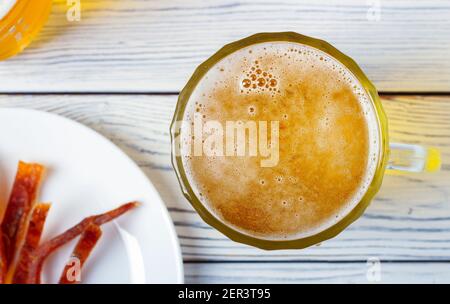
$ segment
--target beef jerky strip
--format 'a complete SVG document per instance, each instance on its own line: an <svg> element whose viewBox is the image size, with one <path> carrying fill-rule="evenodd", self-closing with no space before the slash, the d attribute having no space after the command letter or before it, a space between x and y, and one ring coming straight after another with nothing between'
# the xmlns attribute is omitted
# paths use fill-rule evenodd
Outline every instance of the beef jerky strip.
<svg viewBox="0 0 450 304"><path fill-rule="evenodd" d="M90 224L82 234L71 256L70 261L66 265L61 276L59 283L62 284L75 284L81 282L81 270L87 259L99 240L102 234L100 227L94 224Z"/></svg>
<svg viewBox="0 0 450 304"><path fill-rule="evenodd" d="M30 221L28 227L27 233L25 237L24 243L21 248L20 251L15 269L9 269L13 276L12 283L19 284L25 283L28 275L28 265L31 260L32 253L39 245L44 226L50 206L50 204L40 203L34 207Z"/></svg>
<svg viewBox="0 0 450 304"><path fill-rule="evenodd" d="M24 236L27 224L27 221L35 201L42 179L44 171L44 167L38 164L28 164L23 162L19 162L18 169L13 187L1 226L5 258L7 268L14 258L15 253Z"/></svg>
<svg viewBox="0 0 450 304"><path fill-rule="evenodd" d="M43 265L47 257L53 253L53 252L85 231L88 226L92 224L99 226L111 221L139 205L137 202L132 202L123 205L115 209L100 215L92 216L85 219L62 234L52 239L41 245L33 252L31 261L29 264L29 271L26 283L31 284L39 284L41 279L41 274Z"/></svg>
<svg viewBox="0 0 450 304"><path fill-rule="evenodd" d="M3 240L0 236L0 284L4 284L5 282L5 278L7 271L6 257L5 254L4 249Z"/></svg>

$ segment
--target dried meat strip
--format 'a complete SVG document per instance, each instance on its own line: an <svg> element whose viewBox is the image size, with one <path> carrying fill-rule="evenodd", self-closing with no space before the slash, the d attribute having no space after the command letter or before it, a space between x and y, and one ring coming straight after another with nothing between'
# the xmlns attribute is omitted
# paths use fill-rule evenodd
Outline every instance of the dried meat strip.
<svg viewBox="0 0 450 304"><path fill-rule="evenodd" d="M87 259L99 240L102 234L100 227L94 224L90 224L82 234L71 256L70 261L66 265L61 276L59 283L62 284L75 284L81 282L81 270Z"/></svg>
<svg viewBox="0 0 450 304"><path fill-rule="evenodd" d="M48 213L50 208L50 204L43 203L39 203L34 207L30 221L28 227L24 242L20 250L17 263L14 268L9 270L13 276L12 283L21 284L25 283L28 275L28 267L31 260L32 253L39 245L40 240Z"/></svg>
<svg viewBox="0 0 450 304"><path fill-rule="evenodd" d="M87 227L93 224L99 226L111 221L132 209L138 206L138 202L130 202L103 214L89 217L85 219L62 234L41 245L33 252L31 260L29 264L29 271L26 283L31 284L40 284L42 268L46 258L53 253L53 252L85 231Z"/></svg>
<svg viewBox="0 0 450 304"><path fill-rule="evenodd" d="M4 249L3 240L0 236L0 284L4 284L7 271L6 257L5 254Z"/></svg>
<svg viewBox="0 0 450 304"><path fill-rule="evenodd" d="M18 169L13 187L1 227L6 265L7 268L14 258L14 255L19 244L24 236L27 224L27 220L29 216L36 198L42 179L45 170L43 166L38 164L30 164L22 162L19 162Z"/></svg>

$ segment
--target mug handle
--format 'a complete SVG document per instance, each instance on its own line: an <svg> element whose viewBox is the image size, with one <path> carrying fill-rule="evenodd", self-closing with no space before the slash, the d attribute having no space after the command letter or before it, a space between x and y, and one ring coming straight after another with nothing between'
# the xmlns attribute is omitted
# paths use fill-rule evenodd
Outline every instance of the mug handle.
<svg viewBox="0 0 450 304"><path fill-rule="evenodd" d="M399 143L390 143L390 153L387 168L389 174L396 171L411 172L435 172L440 170L441 160L440 151L436 148L430 147L426 147L419 145Z"/></svg>

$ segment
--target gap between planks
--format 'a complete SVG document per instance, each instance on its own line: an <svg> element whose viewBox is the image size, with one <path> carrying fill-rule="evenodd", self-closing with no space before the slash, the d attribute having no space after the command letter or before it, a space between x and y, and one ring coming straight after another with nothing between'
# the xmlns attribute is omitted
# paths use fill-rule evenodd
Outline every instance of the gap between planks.
<svg viewBox="0 0 450 304"><path fill-rule="evenodd" d="M167 96L179 95L180 92L176 91L170 92L145 91L139 92L122 92L118 91L116 92L98 91L88 92L52 91L47 92L43 91L41 92L36 91L22 92L1 92L0 90L0 95L10 95L14 96L27 95L39 95L37 96L50 95L52 96L57 95L72 95L76 96L89 95L113 95L111 96L129 95L134 96L132 95ZM450 95L450 91L419 91L415 92L411 91L405 92L393 92L387 91L385 92L381 91L377 93L381 96L379 97L386 96L446 96Z"/></svg>

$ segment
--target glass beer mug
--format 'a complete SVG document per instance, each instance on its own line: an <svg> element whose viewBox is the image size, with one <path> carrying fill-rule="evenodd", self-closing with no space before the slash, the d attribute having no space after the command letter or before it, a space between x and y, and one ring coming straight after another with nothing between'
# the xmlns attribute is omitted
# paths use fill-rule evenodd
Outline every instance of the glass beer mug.
<svg viewBox="0 0 450 304"><path fill-rule="evenodd" d="M198 68L180 94L171 127L172 149L172 162L184 195L203 219L207 223L235 241L264 249L299 249L320 243L335 236L360 217L380 188L386 170L392 174L403 174L400 172L434 172L440 169L440 152L435 148L411 144L389 142L388 133L388 121L376 89L356 63L352 59L324 41L292 32L284 33L260 33L227 45L206 61ZM213 74L214 70L223 73L228 69L239 75L241 69L245 73L245 68L232 70L229 57L245 49L243 62L253 62L257 64L263 61L262 55L256 62L244 56L255 56L253 49L260 50L267 50L258 45L270 45L271 43L279 45L287 44L293 52L294 46L303 49L297 53L306 54L305 47L311 53L316 52L322 56L320 60L325 61L326 56L354 76L367 97L374 116L374 139L374 151L373 164L375 169L369 186L362 190L362 197L357 199L348 211L329 224L304 235L273 238L263 233L269 219L264 210L253 207L252 202L248 203L248 212L242 216L236 211L237 223L241 224L243 219L251 221L246 227L258 227L257 235L241 228L246 224L238 226L227 220L213 208L205 202L204 194L213 191L204 187L199 193L199 185L190 177L192 169L186 167L187 161L197 156L188 155L180 146L180 142L189 142L189 132L190 124L186 124L187 128L180 128L180 122L187 121L188 107L191 96L195 96L197 112L202 111L198 105L206 104L201 98L201 89L207 87L204 83L209 79L214 79L215 75L222 77L215 84L225 83L225 79L232 79L227 85L232 88L240 81L245 88L247 78L233 77L226 78L221 74ZM222 179L216 178L213 186L224 193L233 192L223 186ZM238 95L238 90L228 92L224 90L216 94L217 99ZM281 216L275 217L278 219L297 214L279 208ZM273 201L281 201L285 197L276 198L277 189L275 185L274 192ZM215 109L216 113L223 113L226 109ZM237 169L240 174L245 176L245 171ZM237 104L233 99L231 103L235 109ZM258 192L254 191L253 199L257 198ZM255 73L262 74L259 66ZM223 177L233 173L229 170ZM215 195L215 199L220 200L220 195ZM280 53L277 58L283 57L283 52ZM180 141L182 137L188 141ZM305 205L302 197L301 204ZM219 206L224 209L225 204ZM255 221L256 217L262 221Z"/></svg>
<svg viewBox="0 0 450 304"><path fill-rule="evenodd" d="M52 0L0 0L0 60L6 59L19 53L26 47L38 33L48 18L51 8Z"/></svg>

